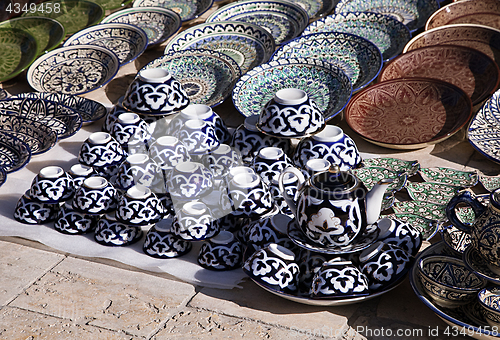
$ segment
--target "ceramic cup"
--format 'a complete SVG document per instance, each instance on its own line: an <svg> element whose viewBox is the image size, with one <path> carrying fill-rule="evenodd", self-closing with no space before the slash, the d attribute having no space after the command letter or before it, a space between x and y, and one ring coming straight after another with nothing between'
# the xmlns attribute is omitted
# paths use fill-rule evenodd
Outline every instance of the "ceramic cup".
<svg viewBox="0 0 500 340"><path fill-rule="evenodd" d="M181 238L174 234L172 230L172 218L166 218L153 225L147 232L143 246L144 253L152 257L159 258L175 258L187 254L192 248L192 243Z"/></svg>
<svg viewBox="0 0 500 340"><path fill-rule="evenodd" d="M58 211L60 210L60 203L47 203L38 201L33 199L30 195L30 190L27 190L19 199L14 210L14 218L19 222L26 224L42 224L53 221L56 219Z"/></svg>
<svg viewBox="0 0 500 340"><path fill-rule="evenodd" d="M154 193L152 193L150 189L140 184L136 184L128 189L119 201L115 212L115 216L118 221L130 225L137 226L141 226L153 224L159 221L164 217L165 211L164 206Z"/></svg>
<svg viewBox="0 0 500 340"><path fill-rule="evenodd" d="M76 235L77 234L85 234L94 231L95 228L100 217L100 215L89 215L75 210L69 202L62 205L60 210L57 215L54 225L54 228L58 231L64 234Z"/></svg>
<svg viewBox="0 0 500 340"><path fill-rule="evenodd" d="M159 175L160 170L158 166L155 162L151 161L148 154L138 153L137 154L129 155L120 165L115 179L113 183L116 188L125 191L134 185L139 184L148 187L152 186Z"/></svg>
<svg viewBox="0 0 500 340"><path fill-rule="evenodd" d="M190 101L188 96L182 86L166 69L160 68L142 69L129 86L124 96L123 103L123 107L138 114L155 115L165 115L172 114L185 108L189 105Z"/></svg>
<svg viewBox="0 0 500 340"><path fill-rule="evenodd" d="M303 250L299 253L297 262L299 266L300 271L299 278L299 293L305 296L309 296L314 276L318 271L324 263L336 257L335 256L314 252L307 250Z"/></svg>
<svg viewBox="0 0 500 340"><path fill-rule="evenodd" d="M300 89L292 88L287 88L277 91L272 99L265 104L259 116L257 127L263 133L274 136L285 138L300 138L312 135L317 133L324 129L325 125L324 117L321 111L314 101L310 99L306 92Z"/></svg>
<svg viewBox="0 0 500 340"><path fill-rule="evenodd" d="M43 168L42 168L32 181L30 189L30 196L32 199L47 203L59 203L72 198L75 193L75 187L73 179L59 166L48 166Z"/></svg>
<svg viewBox="0 0 500 340"><path fill-rule="evenodd" d="M272 182L269 187L272 197L275 203L279 209L281 213L291 217L295 217L294 216L292 211L286 202L280 189L279 188L279 179L273 178ZM294 174L290 173L285 173L283 180L283 184L285 191L286 195L290 197L295 197L298 187L298 178Z"/></svg>
<svg viewBox="0 0 500 340"><path fill-rule="evenodd" d="M149 125L145 121L140 118L138 114L130 112L124 112L126 113L121 113L111 127L111 135L122 147L126 151L128 151L128 145L137 145L138 142L143 144L150 140L151 134L149 131Z"/></svg>
<svg viewBox="0 0 500 340"><path fill-rule="evenodd" d="M241 154L236 150L232 148L226 144L220 144L216 149L211 152L204 155L201 159L201 163L211 170L215 178L219 180L223 179L229 172L231 168L243 165Z"/></svg>
<svg viewBox="0 0 500 340"><path fill-rule="evenodd" d="M97 175L97 174L93 167L85 165L79 163L73 164L67 172L71 177L73 180L75 186L75 190L80 187L85 179L95 175Z"/></svg>
<svg viewBox="0 0 500 340"><path fill-rule="evenodd" d="M192 201L184 204L181 209L177 210L173 223L173 230L176 235L186 240L195 241L204 240L213 237L219 233L219 227L218 220L213 218L212 214L208 207L202 202Z"/></svg>
<svg viewBox="0 0 500 340"><path fill-rule="evenodd" d="M379 231L379 235L378 239L385 243L394 245L402 249L410 255L415 256L420 249L422 242L422 234L412 226L410 224L400 220L392 218L380 218L375 224Z"/></svg>
<svg viewBox="0 0 500 340"><path fill-rule="evenodd" d="M498 329L500 326L500 292L498 287L486 287L481 290L477 295L480 307L481 305L482 314L487 323L492 327L496 327L493 329Z"/></svg>
<svg viewBox="0 0 500 340"><path fill-rule="evenodd" d="M328 171L328 170L332 164L326 159L321 158L319 159L308 159L302 171L305 177L308 178L319 172Z"/></svg>
<svg viewBox="0 0 500 340"><path fill-rule="evenodd" d="M84 165L101 168L112 166L119 164L126 158L126 154L121 146L109 133L103 132L94 132L82 143L78 157L78 162Z"/></svg>
<svg viewBox="0 0 500 340"><path fill-rule="evenodd" d="M104 132L111 133L113 124L115 123L118 118L119 115L123 113L130 112L122 106L123 97L121 98L120 98L117 104L113 106L114 107L110 110L109 110L105 117L101 130Z"/></svg>
<svg viewBox="0 0 500 340"><path fill-rule="evenodd" d="M217 270L221 271L234 269L240 267L242 262L243 245L237 240L231 232L227 231L221 231L219 234L204 242L201 247L197 259L198 263L204 268L212 270Z"/></svg>
<svg viewBox="0 0 500 340"><path fill-rule="evenodd" d="M141 227L128 225L120 222L115 219L114 214L107 214L100 218L95 229L94 238L97 243L108 246L128 246L138 241L142 238L143 234Z"/></svg>
<svg viewBox="0 0 500 340"><path fill-rule="evenodd" d="M202 155L214 150L219 146L220 142L217 137L213 125L200 119L189 119L177 130L172 133L172 134L185 144L191 155Z"/></svg>
<svg viewBox="0 0 500 340"><path fill-rule="evenodd" d="M257 174L249 174L243 173L235 176L230 182L228 187L229 193L233 207L236 213L250 217L259 217L272 210L274 206L271 194L268 188L261 180Z"/></svg>
<svg viewBox="0 0 500 340"><path fill-rule="evenodd" d="M175 205L176 201L183 202L203 197L211 192L213 188L213 176L211 171L206 168L203 164L197 162L187 161L188 162L179 163L170 171L166 185Z"/></svg>
<svg viewBox="0 0 500 340"><path fill-rule="evenodd" d="M293 243L287 235L287 229L288 223L293 219L288 216L281 214L276 214L250 223L246 231L245 241L247 242L247 246L252 246L254 250L260 249L272 243L278 244L288 249L290 249L294 247Z"/></svg>
<svg viewBox="0 0 500 340"><path fill-rule="evenodd" d="M259 150L252 163L252 166L257 174L259 174L262 180L268 186L273 182L273 178L276 182L279 176L283 170L292 165L291 161L281 148L275 147L264 147Z"/></svg>
<svg viewBox="0 0 500 340"><path fill-rule="evenodd" d="M149 155L151 159L163 169L171 169L177 165L177 164L191 160L188 149L177 137L165 135L157 138L151 145L149 149Z"/></svg>
<svg viewBox="0 0 500 340"><path fill-rule="evenodd" d="M118 194L114 186L101 176L96 176L85 179L81 187L76 191L71 205L78 211L89 214L103 214L116 209L117 205Z"/></svg>

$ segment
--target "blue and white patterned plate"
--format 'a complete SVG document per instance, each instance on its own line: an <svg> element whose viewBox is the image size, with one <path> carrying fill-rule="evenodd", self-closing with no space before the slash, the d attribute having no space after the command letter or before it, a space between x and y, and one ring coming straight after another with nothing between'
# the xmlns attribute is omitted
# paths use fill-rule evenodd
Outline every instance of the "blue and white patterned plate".
<svg viewBox="0 0 500 340"><path fill-rule="evenodd" d="M20 139L9 133L0 130L0 168L8 173L13 172L19 170L25 166L29 161L31 157L31 151L28 145Z"/></svg>
<svg viewBox="0 0 500 340"><path fill-rule="evenodd" d="M77 45L58 48L39 57L29 68L27 74L27 79L30 85L36 90L42 92L56 92L66 94L81 94L89 92L101 87L108 83L116 74L120 66L118 58L113 52L105 48L99 46L85 45Z"/></svg>
<svg viewBox="0 0 500 340"><path fill-rule="evenodd" d="M187 94L192 104L204 104L212 107L221 103L230 95L235 83L241 77L241 72L237 63L230 57L225 54L210 50L198 49L189 49L175 52L162 56L152 61L144 67L144 69L161 67L167 69L173 76L176 80L180 82Z"/></svg>
<svg viewBox="0 0 500 340"><path fill-rule="evenodd" d="M349 33L337 32L328 32L324 33L317 33L299 37L283 45L275 51L271 59L273 62L280 59L299 58L315 58L335 65L344 71L344 72L351 80L353 91L357 91L363 88L369 84L378 76L383 64L383 60L380 50L371 42L361 37Z"/></svg>
<svg viewBox="0 0 500 340"><path fill-rule="evenodd" d="M3 167L0 167L0 186L1 186L6 182L7 178L7 173Z"/></svg>
<svg viewBox="0 0 500 340"><path fill-rule="evenodd" d="M331 13L334 8L337 1L335 0L286 0L297 5L298 5L304 9L307 13L310 21L315 20Z"/></svg>
<svg viewBox="0 0 500 340"><path fill-rule="evenodd" d="M354 34L364 38L375 44L381 52L384 61L388 61L401 54L405 46L411 38L411 34L407 26L390 16L379 13L369 12L349 12L345 13L333 14L311 23L304 31L301 35L306 35L316 33L337 31Z"/></svg>
<svg viewBox="0 0 500 340"><path fill-rule="evenodd" d="M272 99L278 90L286 88L296 88L304 90L308 95L318 106L327 120L332 118L341 112L351 97L352 89L349 77L340 69L334 65L313 58L297 58L295 59L283 59L263 64L251 70L242 76L233 89L232 98L235 108L242 114L247 117L254 115L258 115L267 102Z"/></svg>
<svg viewBox="0 0 500 340"><path fill-rule="evenodd" d="M241 0L225 5L213 13L207 18L206 22L231 21L237 21L255 24L264 28L270 32L275 40L276 44L280 44L286 41L294 38L301 34L301 33L307 25L309 20L307 12L303 8L296 4L285 0Z"/></svg>
<svg viewBox="0 0 500 340"><path fill-rule="evenodd" d="M400 21L407 26L412 33L419 29L424 27L427 20L439 7L437 0L373 0L369 1L363 0L340 0L335 9L335 13L356 12L374 12L389 15Z"/></svg>
<svg viewBox="0 0 500 340"><path fill-rule="evenodd" d="M188 0L135 0L133 3L133 7L160 7L169 9L177 13L180 17L183 22L186 21L192 20L197 18L211 8L213 4L213 0L194 0L196 1Z"/></svg>
<svg viewBox="0 0 500 340"><path fill-rule="evenodd" d="M105 23L93 26L78 32L73 35L66 40L63 46L83 45L87 44L104 47L114 52L117 56L122 66L138 58L145 50L148 45L148 39L146 33L140 28L133 25L121 23Z"/></svg>
<svg viewBox="0 0 500 340"><path fill-rule="evenodd" d="M165 47L165 54L188 49L205 49L217 51L226 54L236 61L240 69L243 74L249 70L263 63L268 61L275 49L275 42L271 34L263 28L253 24L249 24L241 22L217 22L213 23L205 23L194 26L183 31L176 35Z"/></svg>
<svg viewBox="0 0 500 340"><path fill-rule="evenodd" d="M121 10L113 13L102 20L101 23L125 23L137 26L145 32L148 38L148 46L160 44L176 33L181 28L181 19L179 15L173 11L162 7L135 7Z"/></svg>

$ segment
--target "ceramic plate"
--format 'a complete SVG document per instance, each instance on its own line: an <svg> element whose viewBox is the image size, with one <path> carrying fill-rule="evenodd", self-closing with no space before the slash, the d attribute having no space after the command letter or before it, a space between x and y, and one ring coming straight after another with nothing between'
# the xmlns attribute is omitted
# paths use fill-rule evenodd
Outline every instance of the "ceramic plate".
<svg viewBox="0 0 500 340"><path fill-rule="evenodd" d="M404 48L403 53L419 48L434 45L456 45L469 47L478 50L487 55L499 64L500 62L500 30L494 29L486 26L470 24L457 24L439 27L423 32L412 38Z"/></svg>
<svg viewBox="0 0 500 340"><path fill-rule="evenodd" d="M462 46L444 45L426 46L425 47L410 51L401 55L390 62L381 72L379 77L379 81L383 81L400 78L419 77L438 79L451 83L462 89L471 99L473 105L477 105L492 94L498 87L500 79L499 70L495 61L483 53L477 50Z"/></svg>
<svg viewBox="0 0 500 340"><path fill-rule="evenodd" d="M447 184L455 186L466 187L471 187L475 186L478 182L479 178L477 171L464 171L456 170L451 168L443 167L434 167L432 168L424 168L420 169L419 173L425 181L433 182L437 182Z"/></svg>
<svg viewBox="0 0 500 340"><path fill-rule="evenodd" d="M25 166L29 161L31 157L31 151L28 145L20 139L9 133L0 130L0 167L4 172L10 173L19 170ZM4 179L5 176L0 176Z"/></svg>
<svg viewBox="0 0 500 340"><path fill-rule="evenodd" d="M0 167L0 186L1 186L6 182L7 178L7 173L3 167Z"/></svg>
<svg viewBox="0 0 500 340"><path fill-rule="evenodd" d="M76 45L78 46L61 47L45 54L38 58L29 68L27 74L27 79L30 85L36 90L42 92L56 92L66 94L81 94L89 92L101 87L108 83L116 74L120 66L117 56L111 51L105 48L99 46L85 45Z"/></svg>
<svg viewBox="0 0 500 340"><path fill-rule="evenodd" d="M478 251L472 246L470 246L465 249L463 256L463 259L466 266L471 270L481 277L496 285L500 285L500 276L491 271Z"/></svg>
<svg viewBox="0 0 500 340"><path fill-rule="evenodd" d="M132 2L134 0L89 0L100 5L105 11L112 10L125 6Z"/></svg>
<svg viewBox="0 0 500 340"><path fill-rule="evenodd" d="M395 202L392 208L396 214L413 214L418 215L431 220L443 221L447 220L446 212L445 211L446 205L436 203L432 203L424 201L403 201L403 202Z"/></svg>
<svg viewBox="0 0 500 340"><path fill-rule="evenodd" d="M306 35L316 33L337 31L354 34L364 38L370 41L377 46L381 53L384 61L391 60L402 52L404 47L411 39L411 35L408 29L404 24L390 16L379 13L367 12L349 12L343 13L333 14L313 22L305 29L302 35Z"/></svg>
<svg viewBox="0 0 500 340"><path fill-rule="evenodd" d="M291 2L303 8L307 13L310 21L316 20L327 15L332 11L335 6L337 0L288 0L286 1Z"/></svg>
<svg viewBox="0 0 500 340"><path fill-rule="evenodd" d="M268 61L275 49L275 45L274 38L264 28L251 24L235 22L217 22L200 24L185 30L176 35L165 47L165 54L188 49L204 49L217 51L225 54L234 59L240 68L242 74L259 65Z"/></svg>
<svg viewBox="0 0 500 340"><path fill-rule="evenodd" d="M187 49L167 54L154 60L143 68L154 68L159 67L167 69L182 85L189 97L191 104L204 104L212 107L221 103L230 95L235 83L242 74L237 63L230 57L225 54L216 51L196 49Z"/></svg>
<svg viewBox="0 0 500 340"><path fill-rule="evenodd" d="M122 23L102 23L104 24L95 25L74 34L65 41L64 46L84 45L87 44L104 47L114 52L117 56L121 66L134 60L140 56L145 50L148 45L148 39L145 32L136 26Z"/></svg>
<svg viewBox="0 0 500 340"><path fill-rule="evenodd" d="M71 136L78 132L82 125L82 118L76 111L59 103L50 101L43 99L21 98L12 98L0 100L0 111L7 113L13 114L33 120L37 121L44 124L54 130L58 136L58 139L63 139Z"/></svg>
<svg viewBox="0 0 500 340"><path fill-rule="evenodd" d="M500 123L497 121L496 116L500 111L496 111L495 105L490 105L500 94L497 90L490 100L486 101L473 118L470 123L467 133L467 137L470 144L485 157L497 163L500 163L500 150L498 147L500 136ZM489 109L494 109L494 111Z"/></svg>
<svg viewBox="0 0 500 340"><path fill-rule="evenodd" d="M178 14L168 9L160 7L137 7L135 8L129 8L118 11L106 17L102 21L102 23L124 23L134 25L142 29L146 34L148 38L148 46L160 44L176 33L181 28L181 20Z"/></svg>
<svg viewBox="0 0 500 340"><path fill-rule="evenodd" d="M311 58L298 58L296 59L283 59L263 64L244 74L236 84L232 94L233 103L238 111L245 116L259 115L262 108L274 95L279 90L285 88L298 88L304 90L308 95L319 107L322 111L327 121L342 111L351 96L351 85L350 80L343 71L334 65Z"/></svg>
<svg viewBox="0 0 500 340"><path fill-rule="evenodd" d="M371 42L358 36L349 33L335 32L328 32L326 33L317 33L299 37L283 45L275 51L271 59L274 61L281 59L300 58L315 58L335 65L344 71L351 80L353 91L357 91L365 87L375 79L381 70L383 63L382 56L379 49Z"/></svg>
<svg viewBox="0 0 500 340"><path fill-rule="evenodd" d="M463 187L450 185L436 182L408 182L406 186L409 195L413 200L422 201L439 204L447 204L452 197L459 191L463 189Z"/></svg>
<svg viewBox="0 0 500 340"><path fill-rule="evenodd" d="M36 39L38 47L37 51L37 55L40 55L53 49L59 45L65 36L64 27L56 20L44 17L17 17L0 23L0 28L17 28L29 32Z"/></svg>
<svg viewBox="0 0 500 340"><path fill-rule="evenodd" d="M365 166L371 166L382 167L398 172L404 172L410 177L416 174L420 168L420 165L418 161L407 161L399 159L387 157L382 157L380 158L375 158L363 159L362 163L364 167Z"/></svg>
<svg viewBox="0 0 500 340"><path fill-rule="evenodd" d="M425 78L407 78L387 81L370 86L353 97L344 110L345 119L350 127L366 140L380 146L396 149L416 149L438 143L450 137L467 124L472 116L472 104L470 98L462 90L451 84L437 80Z"/></svg>
<svg viewBox="0 0 500 340"><path fill-rule="evenodd" d="M373 0L369 1L363 0L340 0L335 9L335 13L356 12L374 12L389 15L405 24L409 29L412 32L424 27L427 20L435 11L439 9L439 3L435 0Z"/></svg>
<svg viewBox="0 0 500 340"><path fill-rule="evenodd" d="M182 21L187 21L192 20L197 18L211 8L213 4L213 0L147 0L135 0L133 3L133 7L160 7L164 8L169 9L177 13L180 17Z"/></svg>
<svg viewBox="0 0 500 340"><path fill-rule="evenodd" d="M78 96L58 93L44 92L29 92L25 93L21 93L11 97L14 98L26 98L43 99L61 104L75 110L81 117L83 123L91 123L100 119L106 115L107 109L104 105L96 101L86 98Z"/></svg>
<svg viewBox="0 0 500 340"><path fill-rule="evenodd" d="M0 113L0 130L8 133L18 138L27 144L31 151L32 155L42 154L52 148L57 142L57 134L49 127L39 122L15 115Z"/></svg>
<svg viewBox="0 0 500 340"><path fill-rule="evenodd" d="M262 27L271 33L275 40L276 44L280 44L286 41L294 38L301 34L301 33L307 25L309 20L307 12L300 6L291 2L280 0L242 0L225 5L214 12L207 18L206 22L231 21L239 21L254 24Z"/></svg>
<svg viewBox="0 0 500 340"><path fill-rule="evenodd" d="M104 9L96 3L85 0L51 0L43 2L43 6L37 6L37 11L27 11L23 13L22 17L47 17L56 20L63 25L66 34L68 35L73 34L87 27L97 24L104 17Z"/></svg>
<svg viewBox="0 0 500 340"><path fill-rule="evenodd" d="M13 78L30 66L37 56L37 43L35 38L26 31L14 28L0 28L0 55L0 82Z"/></svg>
<svg viewBox="0 0 500 340"><path fill-rule="evenodd" d="M442 223L433 219L429 219L419 215L410 213L395 213L393 216L398 219L409 224L419 231L422 235L423 240L427 241L431 239L438 231ZM385 217L392 217L389 215Z"/></svg>
<svg viewBox="0 0 500 340"><path fill-rule="evenodd" d="M353 169L351 171L357 178L361 180L368 190L371 190L378 181L385 179L393 179L394 181L387 187L386 191L393 192L401 190L405 186L407 179L407 174L403 172L398 172L394 171L381 167L361 167L363 168Z"/></svg>
<svg viewBox="0 0 500 340"><path fill-rule="evenodd" d="M464 1L454 2L449 4L439 9L430 17L426 23L425 28L427 30L446 25L453 24L476 24L488 26L498 29L500 29L500 3L496 0L462 0Z"/></svg>

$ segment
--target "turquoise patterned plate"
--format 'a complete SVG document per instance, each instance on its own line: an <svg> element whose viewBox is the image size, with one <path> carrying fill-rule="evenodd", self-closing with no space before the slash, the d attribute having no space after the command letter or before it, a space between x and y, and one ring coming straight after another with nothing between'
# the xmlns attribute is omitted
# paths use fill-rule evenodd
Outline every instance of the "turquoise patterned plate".
<svg viewBox="0 0 500 340"><path fill-rule="evenodd" d="M396 214L412 214L417 215L433 220L442 221L447 220L446 211L445 212L446 205L421 201L405 201L401 202L396 202L392 207Z"/></svg>
<svg viewBox="0 0 500 340"><path fill-rule="evenodd" d="M188 49L205 49L217 51L227 55L236 61L240 68L242 74L255 67L263 63L268 61L275 49L275 45L274 38L264 28L251 24L240 22L217 22L200 24L187 29L176 35L165 47L165 54Z"/></svg>
<svg viewBox="0 0 500 340"><path fill-rule="evenodd" d="M213 0L147 0L134 0L133 7L160 7L168 9L173 11L177 13L180 17L183 22L186 21L192 20L197 18L211 8L213 4Z"/></svg>
<svg viewBox="0 0 500 340"><path fill-rule="evenodd" d="M204 104L212 107L221 103L230 95L235 83L242 74L236 62L230 57L225 54L216 51L197 49L187 49L167 54L158 58L148 64L143 68L155 68L159 67L167 69L182 85L189 97L191 104Z"/></svg>
<svg viewBox="0 0 500 340"><path fill-rule="evenodd" d="M425 181L432 182L437 182L457 186L464 187L470 187L474 186L478 183L479 177L478 173L475 171L464 171L456 170L451 168L443 167L434 167L432 168L424 168L420 169L419 173Z"/></svg>
<svg viewBox="0 0 500 340"><path fill-rule="evenodd" d="M304 90L319 107L327 120L337 115L345 107L351 96L351 85L350 80L343 71L334 65L311 58L299 58L295 59L282 59L263 64L251 70L242 76L235 86L232 95L233 102L237 110L245 116L259 115L261 110L268 101L273 98L277 91L284 88L298 88Z"/></svg>
<svg viewBox="0 0 500 340"><path fill-rule="evenodd" d="M326 33L316 33L299 37L283 45L275 51L271 59L273 62L280 59L301 58L315 58L332 64L340 68L351 80L353 92L357 91L365 87L369 84L378 76L383 64L382 56L379 49L371 42L361 37L349 33L337 32L328 32Z"/></svg>
<svg viewBox="0 0 500 340"><path fill-rule="evenodd" d="M390 60L402 53L404 47L411 38L411 33L404 24L390 16L379 13L367 12L348 12L346 13L333 14L313 22L305 29L302 35L306 35L315 33L330 32L334 31L354 34L364 38L370 41L378 47L381 52L384 61Z"/></svg>
<svg viewBox="0 0 500 340"><path fill-rule="evenodd" d="M362 164L367 167L371 166L382 167L398 172L404 172L410 177L416 174L420 168L420 165L418 161L407 161L399 159L387 157L382 157L380 158L375 158L363 159Z"/></svg>
<svg viewBox="0 0 500 340"><path fill-rule="evenodd" d="M33 36L23 30L12 28L0 28L0 82L13 78L30 66L37 56L37 42Z"/></svg>
<svg viewBox="0 0 500 340"><path fill-rule="evenodd" d="M413 200L422 201L439 204L447 204L452 197L459 191L464 187L453 186L451 185L433 182L425 182L421 183L411 182L407 182L406 187L408 193Z"/></svg>
<svg viewBox="0 0 500 340"><path fill-rule="evenodd" d="M401 190L405 186L407 179L406 173L393 171L382 167L363 167L359 168L350 170L359 180L361 180L368 190L371 190L378 181L385 179L393 179L394 181L387 187L386 192L393 192Z"/></svg>
<svg viewBox="0 0 500 340"><path fill-rule="evenodd" d="M277 45L296 37L302 32L307 25L309 20L307 12L300 6L291 2L283 0L241 0L226 5L218 9L207 18L206 22L231 21L239 21L254 24L265 28L274 38Z"/></svg>
<svg viewBox="0 0 500 340"><path fill-rule="evenodd" d="M10 173L19 170L25 166L30 161L31 157L31 151L28 145L20 139L9 133L0 130L0 168L7 173Z"/></svg>

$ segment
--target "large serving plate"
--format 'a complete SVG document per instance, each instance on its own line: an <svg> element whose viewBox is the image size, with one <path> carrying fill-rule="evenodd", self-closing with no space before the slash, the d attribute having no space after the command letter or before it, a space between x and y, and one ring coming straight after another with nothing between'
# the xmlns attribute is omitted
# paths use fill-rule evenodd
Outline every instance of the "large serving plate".
<svg viewBox="0 0 500 340"><path fill-rule="evenodd" d="M14 28L0 28L0 82L13 78L30 66L37 56L37 43L34 37L26 31Z"/></svg>
<svg viewBox="0 0 500 340"><path fill-rule="evenodd" d="M303 8L307 13L310 21L316 20L327 15L332 11L336 4L336 0L286 0L293 3Z"/></svg>
<svg viewBox="0 0 500 340"><path fill-rule="evenodd" d="M381 52L373 43L366 39L353 34L340 32L326 32L324 33L316 33L299 37L292 40L278 48L271 58L274 61L281 59L300 58L315 58L332 64L340 68L351 80L352 87L353 91L357 91L365 87L377 77L382 67L383 63Z"/></svg>
<svg viewBox="0 0 500 340"><path fill-rule="evenodd" d="M43 6L38 6L34 12L30 10L23 13L23 17L48 17L56 20L62 24L67 35L73 34L85 28L98 23L104 17L104 9L98 4L94 2L85 0L51 0L43 2Z"/></svg>
<svg viewBox="0 0 500 340"><path fill-rule="evenodd" d="M379 77L379 81L383 81L400 78L419 77L438 79L451 83L462 89L471 99L473 105L477 105L492 94L498 87L500 79L500 72L495 61L483 53L477 50L463 46L447 45L436 45L419 48L403 54L391 61L381 72Z"/></svg>
<svg viewBox="0 0 500 340"><path fill-rule="evenodd" d="M117 56L120 62L120 67L138 58L145 50L148 45L148 39L146 33L140 28L133 25L121 23L104 23L87 28L76 33L67 39L63 46L83 45L87 44L104 47L114 52Z"/></svg>
<svg viewBox="0 0 500 340"><path fill-rule="evenodd" d="M213 4L213 0L147 0L135 0L133 3L133 7L162 7L173 11L177 13L180 17L183 22L195 19L210 9Z"/></svg>
<svg viewBox="0 0 500 340"><path fill-rule="evenodd" d="M123 7L131 3L134 0L89 0L100 5L105 11L119 9L117 8Z"/></svg>
<svg viewBox="0 0 500 340"><path fill-rule="evenodd" d="M380 146L396 149L416 149L438 143L450 137L467 124L472 116L472 104L468 95L456 86L442 81L425 78L408 78L391 80L373 85L360 92L350 100L344 111L346 121L353 130L366 140Z"/></svg>
<svg viewBox="0 0 500 340"><path fill-rule="evenodd" d="M335 13L356 12L376 12L392 16L407 26L412 33L419 29L424 27L427 20L435 11L439 9L439 3L435 0L374 0L370 1L362 0L340 0L335 9Z"/></svg>
<svg viewBox="0 0 500 340"><path fill-rule="evenodd" d="M240 69L237 63L230 57L225 54L210 50L193 49L179 51L164 55L152 61L144 67L144 69L161 67L167 69L182 86L186 92L192 104L204 104L212 107L221 103L230 95L235 83L241 75Z"/></svg>
<svg viewBox="0 0 500 340"><path fill-rule="evenodd" d="M113 13L102 20L102 23L124 23L134 25L142 29L146 34L148 38L148 46L160 44L176 33L181 28L181 19L178 14L171 10L160 7L137 7L133 8L128 8Z"/></svg>
<svg viewBox="0 0 500 340"><path fill-rule="evenodd" d="M215 23L207 23L196 25L181 32L168 42L165 48L165 54L188 49L204 49L217 51L227 55L236 61L243 75L249 70L263 63L268 61L275 49L275 42L270 33L260 26L241 22L217 22Z"/></svg>
<svg viewBox="0 0 500 340"><path fill-rule="evenodd" d="M31 151L28 145L20 139L13 135L3 131L0 131L0 168L6 172L6 173L10 173L19 170L25 166L29 161L31 157Z"/></svg>
<svg viewBox="0 0 500 340"><path fill-rule="evenodd" d="M251 70L242 76L233 89L232 99L236 109L245 116L259 115L262 108L274 95L278 90L286 88L296 88L304 90L312 100L316 103L323 113L325 120L329 120L341 112L351 97L351 81L344 72L334 65L312 58L298 58L296 59L283 59L263 64Z"/></svg>
<svg viewBox="0 0 500 340"><path fill-rule="evenodd" d="M404 47L411 38L410 32L406 25L390 16L379 13L369 12L348 12L330 15L313 22L303 31L302 35L306 35L316 33L332 32L334 31L354 34L364 38L376 45L382 54L383 60L387 61L397 56L402 52Z"/></svg>
<svg viewBox="0 0 500 340"><path fill-rule="evenodd" d="M476 24L488 26L493 28L500 29L500 2L496 0L461 0L463 1L453 2L439 9L430 17L426 23L425 28L427 30L446 25L453 24Z"/></svg>
<svg viewBox="0 0 500 340"><path fill-rule="evenodd" d="M294 38L301 34L301 33L307 25L309 20L307 12L303 8L296 4L285 0L242 0L225 5L218 9L207 18L206 22L231 21L239 21L254 24L263 27L271 33L275 40L276 44L280 44L286 41Z"/></svg>
<svg viewBox="0 0 500 340"><path fill-rule="evenodd" d="M78 45L58 48L39 57L29 68L27 74L27 79L30 85L36 90L42 92L56 92L66 94L81 94L89 92L101 87L108 83L116 74L120 66L117 56L111 51L103 47L90 45Z"/></svg>
<svg viewBox="0 0 500 340"><path fill-rule="evenodd" d="M36 39L38 48L37 55L40 55L53 49L59 45L65 36L65 30L61 23L54 19L43 17L18 17L0 23L0 28L14 28L29 32Z"/></svg>
<svg viewBox="0 0 500 340"><path fill-rule="evenodd" d="M6 182L7 178L7 173L3 167L0 167L0 186L1 186Z"/></svg>
<svg viewBox="0 0 500 340"><path fill-rule="evenodd" d="M490 99L485 102L470 122L467 133L467 138L471 145L483 155L489 159L497 163L500 163L500 151L498 147L500 136L500 121L497 120L500 118L500 109L497 105L500 94L497 90Z"/></svg>

